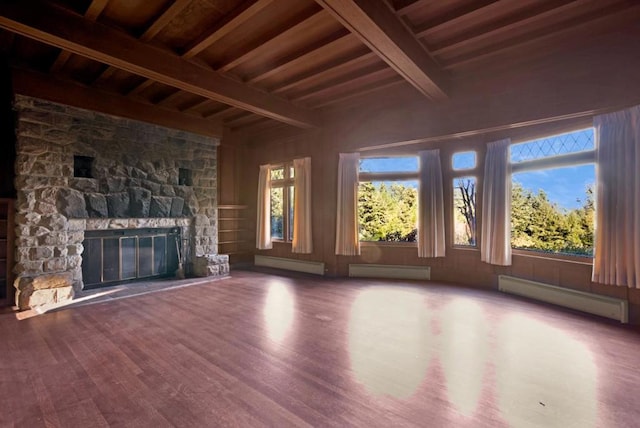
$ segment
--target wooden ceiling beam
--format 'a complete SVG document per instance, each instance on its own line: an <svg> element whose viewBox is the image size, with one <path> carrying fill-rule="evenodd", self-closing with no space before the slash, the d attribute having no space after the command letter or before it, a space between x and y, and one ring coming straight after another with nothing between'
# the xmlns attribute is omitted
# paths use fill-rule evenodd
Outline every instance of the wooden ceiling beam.
<svg viewBox="0 0 640 428"><path fill-rule="evenodd" d="M312 111L293 104L276 96L265 93L183 59L172 53L158 47L141 42L127 34L107 26L89 21L67 10L45 3L37 3L39 14L31 13L34 6L18 2L2 3L0 5L0 27L34 39L159 82L183 90L299 127L311 127L318 126L316 114Z"/></svg>
<svg viewBox="0 0 640 428"><path fill-rule="evenodd" d="M594 11L585 16L581 16L572 20L559 22L550 27L545 27L517 38L506 40L502 43L492 45L479 51L475 51L452 59L447 62L446 67L450 69L457 68L486 60L493 57L517 50L525 49L529 46L547 45L555 41L560 44L564 44L577 40L583 40L585 34L599 34L612 29L616 29L640 19L640 4L629 2L626 8L621 8L619 4L614 4L607 8Z"/></svg>
<svg viewBox="0 0 640 428"><path fill-rule="evenodd" d="M435 32L445 30L449 28L458 27L465 24L470 20L482 14L490 14L499 9L505 8L505 4L495 0L477 0L472 3L463 5L450 11L450 12L435 18L428 22L424 23L418 27L413 29L417 37L427 37Z"/></svg>
<svg viewBox="0 0 640 428"><path fill-rule="evenodd" d="M254 84L279 74L293 66L307 63L315 58L318 58L320 50L324 50L329 54L335 49L338 44L343 43L354 37L347 29L341 28L340 30L322 39L312 41L309 45L305 46L302 50L296 52L282 59L275 64L268 64L268 66L251 74L247 80L248 83Z"/></svg>
<svg viewBox="0 0 640 428"><path fill-rule="evenodd" d="M593 4L593 0L556 0L555 2L549 3L541 3L533 9L529 9L510 16L497 22L493 22L481 27L473 29L445 42L441 44L432 46L432 55L441 55L475 44L479 44L489 39L493 38L502 40L509 39L513 32L525 26L543 24L556 17L560 16L564 16L569 12L582 9L590 3Z"/></svg>
<svg viewBox="0 0 640 428"><path fill-rule="evenodd" d="M59 103L117 116L155 124L162 126L220 138L224 129L220 120L208 120L136 100L114 93L81 85L75 82L59 79L32 71L21 69L14 69L13 78L13 86L16 93L45 99Z"/></svg>
<svg viewBox="0 0 640 428"><path fill-rule="evenodd" d="M253 43L246 47L244 51L230 60L218 67L218 71L227 72L241 64L263 53L271 50L282 42L286 42L294 34L299 34L305 29L327 18L326 12L323 10L317 11L306 9L292 19L293 23L287 23L288 26L277 33L274 37L270 37L266 40L262 39L254 41Z"/></svg>
<svg viewBox="0 0 640 428"><path fill-rule="evenodd" d="M144 32L138 39L142 41L150 41L193 1L194 0L174 0L163 12Z"/></svg>
<svg viewBox="0 0 640 428"><path fill-rule="evenodd" d="M381 80L396 77L397 73L385 66L384 68L371 71L367 74L347 78L340 82L332 82L310 90L310 91L301 95L294 97L294 100L299 101L304 101L315 98L330 98L337 95L345 93L352 92L354 87L356 88L360 85L376 82Z"/></svg>
<svg viewBox="0 0 640 428"><path fill-rule="evenodd" d="M212 103L215 103L211 100L209 99L205 99L203 100L199 100L193 101L195 102L190 105L186 106L179 111L186 112L195 112L195 111Z"/></svg>
<svg viewBox="0 0 640 428"><path fill-rule="evenodd" d="M271 92L275 93L282 93L300 86L300 85L318 83L325 81L333 82L335 78L348 69L361 65L365 65L374 59L377 61L382 63L375 53L371 52L365 53L367 54L352 56L349 60L337 62L337 65L330 66L319 71L317 70L313 73L302 79L297 79L294 81L278 87Z"/></svg>
<svg viewBox="0 0 640 428"><path fill-rule="evenodd" d="M355 39L351 33L348 34L322 46L304 55L302 55L293 60L288 63L260 75L249 81L252 83L257 83L275 74L289 70L290 68L317 61L329 57L337 51L341 51L351 45ZM367 50L369 49L363 46L362 50Z"/></svg>
<svg viewBox="0 0 640 428"><path fill-rule="evenodd" d="M183 53L183 58L191 58L197 55L234 30L240 27L248 20L269 5L274 0L245 0L222 19L212 30L207 33L202 35L194 42L185 49Z"/></svg>
<svg viewBox="0 0 640 428"><path fill-rule="evenodd" d="M433 0L396 0L392 2L397 13L401 15L407 15L423 7L427 4Z"/></svg>
<svg viewBox="0 0 640 428"><path fill-rule="evenodd" d="M389 6L386 2L378 0L315 0L322 6L330 12L344 25L349 29L405 79L424 95L431 99L440 100L447 98L446 91L448 80L445 73L440 67L430 56L425 49Z"/></svg>
<svg viewBox="0 0 640 428"><path fill-rule="evenodd" d="M406 81L396 74L396 75L388 77L384 79L365 84L355 90L339 93L327 98L321 98L318 100L311 100L307 103L315 108L320 108L339 103L343 103L346 101L385 89L406 84Z"/></svg>
<svg viewBox="0 0 640 428"><path fill-rule="evenodd" d="M165 9L163 13L156 19L154 21L139 38L140 41L150 41L172 20L190 4L194 0L178 0L171 3L171 5ZM115 67L107 66L99 76L93 82L94 85L99 85L109 79L113 75L116 70Z"/></svg>
<svg viewBox="0 0 640 428"><path fill-rule="evenodd" d="M85 18L91 21L96 21L99 16L107 5L108 0L93 0L87 9L85 13ZM59 72L64 66L70 58L72 54L66 50L62 50L57 56L50 68L50 72L55 73Z"/></svg>

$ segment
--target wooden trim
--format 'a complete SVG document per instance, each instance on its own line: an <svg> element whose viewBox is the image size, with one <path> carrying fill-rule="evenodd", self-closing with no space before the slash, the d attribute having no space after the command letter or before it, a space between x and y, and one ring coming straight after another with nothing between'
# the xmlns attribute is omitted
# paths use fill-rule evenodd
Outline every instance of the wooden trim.
<svg viewBox="0 0 640 428"><path fill-rule="evenodd" d="M306 128L318 126L317 115L311 110L293 104L283 99L266 93L185 60L170 52L155 46L141 42L127 34L102 24L92 22L59 7L39 2L37 6L39 13L33 13L34 6L19 2L2 3L0 5L0 27L53 46L59 47L83 56L174 87L296 126Z"/></svg>
<svg viewBox="0 0 640 428"><path fill-rule="evenodd" d="M315 0L335 16L344 26L348 28L404 78L424 95L431 99L442 100L447 98L445 88L448 84L448 79L442 69L429 55L421 44L399 18L386 2L375 0L355 0L351 1L335 0Z"/></svg>
<svg viewBox="0 0 640 428"><path fill-rule="evenodd" d="M102 90L86 87L77 83L58 79L34 72L20 69L13 69L13 85L16 93L45 99L55 102L104 113L116 116L123 117L218 138L222 137L223 129L221 121L214 121L196 117L154 105Z"/></svg>
<svg viewBox="0 0 640 428"><path fill-rule="evenodd" d="M369 151L414 145L467 137L486 134L494 132L545 124L583 118L592 117L598 114L602 114L624 109L636 104L636 102L630 105L628 104L605 108L584 111L568 114L525 121L508 124L453 133L418 139L400 141L391 143L369 146L360 147L353 150L362 151Z"/></svg>

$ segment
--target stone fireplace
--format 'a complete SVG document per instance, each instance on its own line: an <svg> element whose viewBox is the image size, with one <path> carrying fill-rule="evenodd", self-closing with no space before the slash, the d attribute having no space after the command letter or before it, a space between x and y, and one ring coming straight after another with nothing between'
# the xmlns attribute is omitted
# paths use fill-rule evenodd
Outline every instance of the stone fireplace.
<svg viewBox="0 0 640 428"><path fill-rule="evenodd" d="M228 258L217 253L216 150L219 141L213 138L84 110L24 96L16 96L16 107L18 115L16 177L17 200L16 207L16 301L21 309L67 300L86 285L83 279L83 252L87 257L99 251L96 242L85 240L97 236L137 237L134 240L117 238L118 246L125 245L125 254L135 241L135 258L146 255L149 242L144 235L156 236L151 230L171 230L179 246L187 273L201 276L228 273ZM178 251L164 243L164 274L170 274ZM159 270L147 276L136 260L136 276L128 272L117 280L125 280L161 275ZM116 240L100 240L99 253L113 251ZM95 286L96 272L84 265L84 272L91 286ZM115 267L101 266L100 276L109 275ZM121 258L117 270L124 266L131 270L131 262ZM161 246L162 238L151 238L151 245ZM83 242L92 248L84 248Z"/></svg>

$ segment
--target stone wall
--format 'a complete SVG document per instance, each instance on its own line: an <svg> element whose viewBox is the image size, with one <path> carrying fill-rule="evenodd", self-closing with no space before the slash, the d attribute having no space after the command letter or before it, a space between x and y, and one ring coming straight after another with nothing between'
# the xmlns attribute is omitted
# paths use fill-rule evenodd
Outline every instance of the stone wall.
<svg viewBox="0 0 640 428"><path fill-rule="evenodd" d="M68 299L82 287L81 263L86 222L76 219L103 218L105 224L114 224L107 219L118 219L115 224L126 224L132 218L190 218L188 230L189 244L187 266L198 256L217 255L216 148L219 142L215 139L126 119L119 118L24 96L17 96L15 105L18 114L16 174L17 203L16 208L16 300L21 308ZM78 159L90 160L90 168L78 166Z"/></svg>

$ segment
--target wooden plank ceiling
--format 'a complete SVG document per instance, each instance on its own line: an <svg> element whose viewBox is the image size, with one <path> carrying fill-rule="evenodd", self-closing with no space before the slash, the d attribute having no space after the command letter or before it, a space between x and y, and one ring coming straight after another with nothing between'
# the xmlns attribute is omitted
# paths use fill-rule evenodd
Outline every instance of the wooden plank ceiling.
<svg viewBox="0 0 640 428"><path fill-rule="evenodd" d="M633 0L388 0L63 0L55 1L10 1L0 3L0 49L15 69L17 91L114 113L120 110L145 121L157 113L157 120L175 125L219 136L223 127L266 129L282 123L299 127L320 127L323 109L357 101L360 95L392 86L410 85L432 102L446 102L457 79L472 78L492 61L515 65L530 57L544 56L549 50L569 49L573 43L585 43L589 37L630 25L640 17L640 2ZM85 101L93 93L99 100Z"/></svg>

